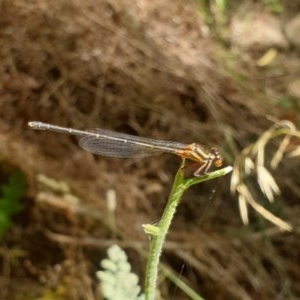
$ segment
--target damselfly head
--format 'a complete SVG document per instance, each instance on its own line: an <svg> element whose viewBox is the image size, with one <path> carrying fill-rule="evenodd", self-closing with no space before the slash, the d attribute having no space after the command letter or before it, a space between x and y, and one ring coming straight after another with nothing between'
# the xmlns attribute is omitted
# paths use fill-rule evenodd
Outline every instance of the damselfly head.
<svg viewBox="0 0 300 300"><path fill-rule="evenodd" d="M223 158L220 154L218 149L214 147L212 149L211 147L210 154L212 155L212 159L214 163L215 167L221 167L223 164Z"/></svg>

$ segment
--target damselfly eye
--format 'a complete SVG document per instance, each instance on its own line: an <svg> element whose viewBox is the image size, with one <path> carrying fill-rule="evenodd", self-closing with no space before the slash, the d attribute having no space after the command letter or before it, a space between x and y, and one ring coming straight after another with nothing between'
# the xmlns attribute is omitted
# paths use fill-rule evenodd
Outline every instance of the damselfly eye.
<svg viewBox="0 0 300 300"><path fill-rule="evenodd" d="M223 160L221 159L217 159L215 162L215 166L217 167L221 167L223 164Z"/></svg>
<svg viewBox="0 0 300 300"><path fill-rule="evenodd" d="M211 152L214 156L213 159L215 167L221 167L223 164L223 159L218 150L218 149L214 147L215 148L211 148Z"/></svg>

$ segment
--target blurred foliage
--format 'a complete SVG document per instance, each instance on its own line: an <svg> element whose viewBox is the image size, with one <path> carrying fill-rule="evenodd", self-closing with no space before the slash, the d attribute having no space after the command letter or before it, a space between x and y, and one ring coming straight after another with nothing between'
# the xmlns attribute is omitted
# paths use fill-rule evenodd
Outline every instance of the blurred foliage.
<svg viewBox="0 0 300 300"><path fill-rule="evenodd" d="M25 187L25 179L23 173L19 170L15 170L10 176L7 182L3 184L0 188L0 238L3 234L8 228L10 228L12 224L12 219L11 221L12 216L19 212L21 209L20 198L24 195Z"/></svg>
<svg viewBox="0 0 300 300"><path fill-rule="evenodd" d="M196 0L196 2L198 6L198 12L203 20L208 24L212 24L216 22L216 17L215 12L219 15L225 16L226 9L228 8L228 4L226 0Z"/></svg>
<svg viewBox="0 0 300 300"><path fill-rule="evenodd" d="M38 298L35 299L38 300L61 300L66 299L66 288L64 284L58 286L53 290L46 290L42 296Z"/></svg>
<svg viewBox="0 0 300 300"><path fill-rule="evenodd" d="M283 6L281 2L281 0L263 0L264 5L266 6L268 10L274 13L279 13L283 11Z"/></svg>
<svg viewBox="0 0 300 300"><path fill-rule="evenodd" d="M282 97L277 100L277 103L281 108L286 109L294 109L295 107L295 105L293 99L289 97Z"/></svg>

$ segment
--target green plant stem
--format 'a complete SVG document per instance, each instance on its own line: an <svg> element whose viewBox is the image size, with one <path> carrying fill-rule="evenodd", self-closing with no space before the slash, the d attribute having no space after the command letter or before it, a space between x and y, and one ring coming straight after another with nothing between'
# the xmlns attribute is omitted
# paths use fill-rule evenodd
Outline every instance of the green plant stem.
<svg viewBox="0 0 300 300"><path fill-rule="evenodd" d="M227 167L207 174L199 177L194 177L190 179L184 179L181 169L177 172L169 198L167 204L160 221L157 226L157 230L155 230L151 236L150 252L148 258L146 273L145 286L145 300L155 300L156 283L158 274L159 260L161 254L164 241L174 215L176 211L177 206L183 194L189 187L193 185L204 181L213 179L224 175L232 171L232 167ZM149 233L152 226L154 225L150 225L149 230L144 230Z"/></svg>

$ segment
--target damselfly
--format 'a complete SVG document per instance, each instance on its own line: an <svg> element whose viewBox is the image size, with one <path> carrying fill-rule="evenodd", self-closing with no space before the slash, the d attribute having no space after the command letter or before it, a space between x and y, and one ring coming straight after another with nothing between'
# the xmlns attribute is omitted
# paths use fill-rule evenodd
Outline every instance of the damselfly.
<svg viewBox="0 0 300 300"><path fill-rule="evenodd" d="M53 125L36 121L32 121L28 123L30 128L40 130L46 130L80 136L79 146L92 153L105 156L120 157L144 157L164 152L175 154L181 157L183 161L188 160L196 162L198 165L196 171L193 172L194 176L199 176L207 173L212 164L216 167L221 167L223 163L223 159L217 148L211 148L209 151L199 144L195 143L190 144L186 144L170 141L157 140L153 139L135 136L103 129L96 129L80 130Z"/></svg>

